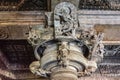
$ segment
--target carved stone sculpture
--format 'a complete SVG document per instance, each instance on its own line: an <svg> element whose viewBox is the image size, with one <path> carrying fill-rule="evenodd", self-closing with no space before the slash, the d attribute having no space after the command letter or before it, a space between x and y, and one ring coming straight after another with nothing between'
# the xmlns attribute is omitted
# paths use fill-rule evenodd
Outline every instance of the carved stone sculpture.
<svg viewBox="0 0 120 80"><path fill-rule="evenodd" d="M38 40L39 41L36 45L35 52L35 56L38 61L31 64L30 67L31 72L37 75L47 77L51 79L52 80L78 80L78 78L82 76L89 75L97 69L97 63L101 61L103 57L104 49L104 47L102 43L101 42L103 38L103 33L101 33L97 34L95 30L91 28L89 29L90 28L85 29L78 25L77 14L77 10L74 5L68 2L62 2L55 7L54 14L54 28L53 35L54 33L54 38L49 38L44 41L43 42ZM39 35L41 34L37 34L35 35ZM80 31L75 31L78 30Z"/></svg>

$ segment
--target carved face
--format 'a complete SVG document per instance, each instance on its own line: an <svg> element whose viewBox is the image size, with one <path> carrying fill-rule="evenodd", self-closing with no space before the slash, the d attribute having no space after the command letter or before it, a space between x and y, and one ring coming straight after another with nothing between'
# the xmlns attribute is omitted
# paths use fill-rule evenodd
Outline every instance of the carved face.
<svg viewBox="0 0 120 80"><path fill-rule="evenodd" d="M60 13L63 15L69 15L71 11L70 10L68 7L63 7L65 8L61 8Z"/></svg>

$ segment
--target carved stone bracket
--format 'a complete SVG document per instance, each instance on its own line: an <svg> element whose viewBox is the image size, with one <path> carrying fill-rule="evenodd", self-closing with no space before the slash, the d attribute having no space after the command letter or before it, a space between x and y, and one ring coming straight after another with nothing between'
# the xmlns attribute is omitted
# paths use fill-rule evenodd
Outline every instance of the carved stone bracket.
<svg viewBox="0 0 120 80"><path fill-rule="evenodd" d="M49 25L47 25L48 28L43 27L42 29L33 29L30 33L29 36L29 40L36 40L38 39L38 43L35 45L37 46L35 49L35 54L36 60L37 58L39 62L35 63L33 63L30 65L31 72L33 72L33 73L41 76L48 77L52 80L67 80L65 79L74 80L78 80L78 76L79 77L92 74L91 73L91 72L95 72L97 68L97 63L101 61L103 57L104 49L104 47L102 43L103 37L103 33L98 33L92 28L82 27L78 24L77 9L74 5L69 2L61 2L56 6L53 14L54 16L54 27L52 27ZM39 39L44 39L40 36L42 35L39 33L43 29L44 30L43 33L45 34L45 32L44 31L48 29L49 28L53 28L53 34L54 38L48 38L50 37L50 33L46 35L49 37L45 39L47 40L41 41ZM48 20L50 20L51 14L50 17L47 13ZM68 78L68 75L71 75L71 77L69 76ZM32 68L31 66L32 64L33 66ZM36 34L36 39L35 37ZM33 42L35 41L30 41Z"/></svg>

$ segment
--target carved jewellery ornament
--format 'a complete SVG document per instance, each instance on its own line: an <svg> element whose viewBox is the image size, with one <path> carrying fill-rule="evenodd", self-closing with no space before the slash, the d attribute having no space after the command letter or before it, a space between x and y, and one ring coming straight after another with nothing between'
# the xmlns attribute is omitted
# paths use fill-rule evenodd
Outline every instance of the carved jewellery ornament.
<svg viewBox="0 0 120 80"><path fill-rule="evenodd" d="M96 31L92 28L83 28L78 25L77 15L77 11L74 5L68 2L61 2L55 7L54 14L54 28L53 35L54 33L54 38L49 38L42 42L38 40L39 43L35 44L37 45L35 49L35 56L38 61L33 62L30 66L30 68L31 72L40 76L42 76L50 78L52 80L78 80L78 77L88 75L92 73L90 72L95 72L95 71L97 68L97 63L101 61L103 57L104 49L104 47L102 43L103 35L103 33L96 33ZM47 28L42 28L45 29ZM41 34L36 34L39 35ZM30 37L29 38L30 40Z"/></svg>

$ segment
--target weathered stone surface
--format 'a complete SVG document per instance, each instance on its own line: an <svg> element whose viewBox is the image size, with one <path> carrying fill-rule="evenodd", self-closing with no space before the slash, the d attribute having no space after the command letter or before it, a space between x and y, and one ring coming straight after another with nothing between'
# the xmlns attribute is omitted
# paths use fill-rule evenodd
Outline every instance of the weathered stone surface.
<svg viewBox="0 0 120 80"><path fill-rule="evenodd" d="M20 65L23 63L28 62L27 60L31 58L29 57L34 57L34 55L28 52L33 52L31 51L25 52L25 54L24 55L24 50L27 48L24 44L24 46L19 44L19 45L15 44L13 45L13 42L12 44L8 43L7 46L3 46L0 49L0 50L4 48L4 52L5 50L9 51L2 54L8 54L6 57L8 56L14 59L15 61L16 57L18 61L19 59L23 62L20 62L21 64L18 63L19 61L14 64L9 63L0 53L0 80L10 80L14 79L19 80L17 79L26 80L39 80L37 76L31 75L33 74L29 72L28 67L30 65ZM29 31L28 26L33 25L44 25L45 23L46 18L45 18L44 14L38 11L28 12L24 11L26 12L0 12L0 25L1 25L0 29L4 28L3 32L1 29L0 37L1 37L1 33L4 33L3 38L5 34L5 38L6 37L6 33L11 36L7 39L16 39L20 40L22 39L26 39L27 37L23 35L24 33L22 32L27 32ZM95 25L102 24L102 27L101 25L98 27L102 28L101 27L105 28L104 31L106 32L105 39L103 39L108 41L103 43L107 44L105 43L109 44L111 43L115 45L118 44L120 44L119 37L120 17L120 11L115 11L91 10L79 10L78 13L79 22L81 27L94 27ZM95 73L90 76L86 77L81 77L80 80L119 80L120 78L120 58L118 57L105 57L104 61L100 64L99 68ZM62 1L66 1L64 0L52 0L52 9L53 9L55 5ZM71 2L77 6L79 0L65 0ZM10 51L6 49L10 49L11 47L8 45L12 45L11 51ZM18 69L22 69L19 71L14 71ZM18 47L13 47L13 46L17 46ZM24 30L22 29L23 27L24 29ZM21 33L19 31L20 29ZM14 52L15 50L16 52L16 53ZM42 80L42 79L43 78L39 79ZM49 19L52 20L54 19ZM5 29L5 33L4 31ZM1 47L1 43L0 46ZM21 51L22 49L23 51ZM26 57L26 61L25 59ZM45 80L44 78L43 80ZM110 40L112 41L109 41ZM13 53L12 51L13 50ZM22 59L24 60L21 60Z"/></svg>

